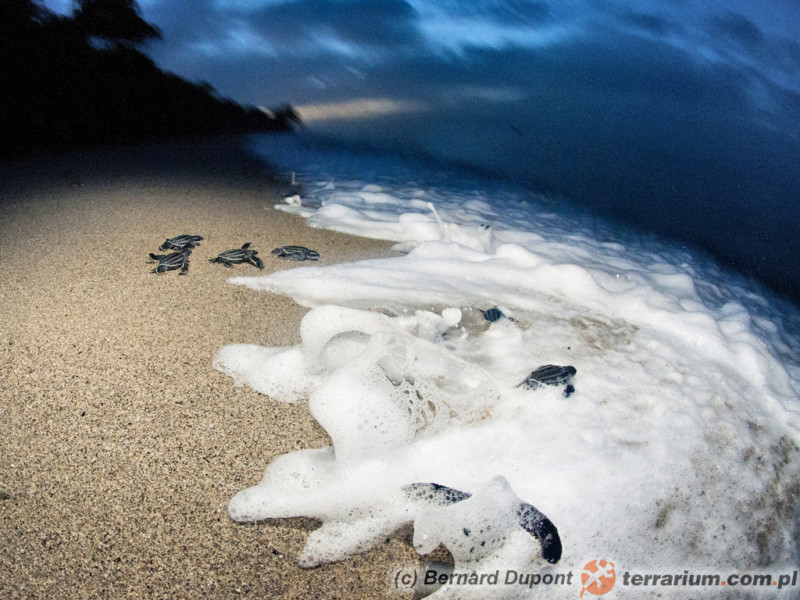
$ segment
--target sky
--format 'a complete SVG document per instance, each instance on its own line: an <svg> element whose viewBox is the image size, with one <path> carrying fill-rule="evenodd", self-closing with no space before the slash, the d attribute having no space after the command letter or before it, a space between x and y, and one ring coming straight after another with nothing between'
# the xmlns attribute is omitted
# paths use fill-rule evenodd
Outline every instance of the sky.
<svg viewBox="0 0 800 600"><path fill-rule="evenodd" d="M800 288L794 266L800 256L800 0L156 0L140 0L142 16L160 29L164 40L149 43L145 50L159 66L193 81L210 83L220 94L246 104L273 106L286 102L296 106L310 130L492 172L521 181L541 191L575 200L600 213L621 216L664 234L680 236L777 283L792 277ZM62 13L71 5L66 0L48 0L44 3Z"/></svg>

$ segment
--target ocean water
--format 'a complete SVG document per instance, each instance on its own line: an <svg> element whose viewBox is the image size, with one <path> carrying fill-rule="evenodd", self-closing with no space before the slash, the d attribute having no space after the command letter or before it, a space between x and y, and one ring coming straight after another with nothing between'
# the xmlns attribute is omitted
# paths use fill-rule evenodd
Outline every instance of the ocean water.
<svg viewBox="0 0 800 600"><path fill-rule="evenodd" d="M221 348L213 364L239 385L247 385L279 402L304 402L331 438L332 446L288 453L265 467L264 477L231 499L228 513L239 522L304 515L320 519L323 525L309 536L299 564L312 567L365 551L408 522L414 525L414 545L422 555L442 543L453 553L456 572L520 569L530 572L577 571L594 558L614 562L618 572L726 572L796 566L800 560L800 312L745 277L725 271L701 253L617 223L600 221L578 208L499 181L401 157L328 146L301 138L252 138L249 145L265 160L296 181L294 193L276 207L306 217L308 225L396 242L397 257L326 266L303 265L264 276L230 278L231 284L291 297L311 309L302 321L298 347L269 347L235 344ZM574 377L557 385L520 385L535 369L547 365L574 367ZM514 597L528 590L492 585L475 594ZM435 597L466 597L465 589L446 584ZM548 589L547 597L576 597L579 587ZM538 526L548 521L557 528L556 540ZM557 541L564 550L552 561Z"/></svg>

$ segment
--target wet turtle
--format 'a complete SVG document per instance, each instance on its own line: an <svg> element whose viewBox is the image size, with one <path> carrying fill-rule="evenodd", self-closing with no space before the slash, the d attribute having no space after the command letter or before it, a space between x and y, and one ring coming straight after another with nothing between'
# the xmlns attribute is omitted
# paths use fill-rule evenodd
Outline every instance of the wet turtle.
<svg viewBox="0 0 800 600"><path fill-rule="evenodd" d="M302 246L290 245L275 248L271 253L281 259L300 261L315 261L320 257L318 252Z"/></svg>
<svg viewBox="0 0 800 600"><path fill-rule="evenodd" d="M496 306L486 310L480 310L485 320L490 323L494 323L507 316Z"/></svg>
<svg viewBox="0 0 800 600"><path fill-rule="evenodd" d="M153 253L149 255L151 259L158 261L158 264L152 273L160 274L166 271L180 268L180 275L184 275L188 272L189 264L188 256L192 253L192 248L185 248L181 250L167 255L157 255Z"/></svg>
<svg viewBox="0 0 800 600"><path fill-rule="evenodd" d="M522 387L526 389L537 389L545 385L557 386L565 385L564 394L568 398L575 390L572 381L577 372L575 368L570 366L544 365L531 372L517 387Z"/></svg>
<svg viewBox="0 0 800 600"><path fill-rule="evenodd" d="M255 266L260 269L264 269L262 260L257 257L258 251L249 249L251 244L249 242L244 244L241 248L228 250L221 253L215 258L209 260L209 262L220 263L230 268L233 264L237 264L247 262Z"/></svg>
<svg viewBox="0 0 800 600"><path fill-rule="evenodd" d="M523 502L518 502L513 506L514 514L520 527L532 536L539 542L543 557L548 563L555 564L560 560L562 553L562 545L557 528L547 517L531 504ZM402 487L408 499L424 501L432 505L445 506L454 504L472 497L471 493L462 491L435 483L413 483ZM464 529L465 536L469 536L469 530Z"/></svg>
<svg viewBox="0 0 800 600"><path fill-rule="evenodd" d="M186 248L193 248L198 245L204 238L198 235L193 235L183 234L166 240L159 248L159 250L168 250L166 249L182 250Z"/></svg>

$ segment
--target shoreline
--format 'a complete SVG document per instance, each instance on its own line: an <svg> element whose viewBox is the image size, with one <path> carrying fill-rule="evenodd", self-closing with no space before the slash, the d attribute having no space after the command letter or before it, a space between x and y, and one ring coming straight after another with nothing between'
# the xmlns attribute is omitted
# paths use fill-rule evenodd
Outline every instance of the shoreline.
<svg viewBox="0 0 800 600"><path fill-rule="evenodd" d="M265 263L264 272L304 266L270 257L271 248L292 243L319 250L321 265L391 255L391 243L309 228L303 219L274 209L284 184L239 146L238 137L84 152L0 164L0 264L5 282L0 297L0 367L5 374L0 389L7 417L0 431L0 593L5 598L186 598L207 597L358 598L401 597L385 581L390 568L419 561L405 531L392 536L381 547L348 560L310 570L299 568L296 560L315 521L292 519L241 525L228 518L226 504L240 490L256 484L270 461L287 452L331 443L304 404L288 405L235 385L210 365L223 344L293 345L299 342L299 323L306 310L290 300L226 283L228 276L259 273L248 263L228 268L207 262L219 252L250 241ZM189 274L154 274L148 256L168 237L184 233L199 234L205 238L191 256Z"/></svg>

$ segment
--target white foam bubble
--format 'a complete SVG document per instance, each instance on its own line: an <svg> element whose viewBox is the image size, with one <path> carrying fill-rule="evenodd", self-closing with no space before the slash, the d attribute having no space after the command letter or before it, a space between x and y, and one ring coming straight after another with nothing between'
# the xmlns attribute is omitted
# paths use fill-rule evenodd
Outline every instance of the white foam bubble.
<svg viewBox="0 0 800 600"><path fill-rule="evenodd" d="M793 531L797 531L798 447L799 354L790 327L797 314L703 261L650 240L598 234L597 225L545 212L535 198L523 206L513 198L380 182L364 182L327 182L314 222L360 234L371 232L405 244L408 254L387 259L280 271L266 276L232 278L233 283L289 296L312 309L302 321L300 347L269 349L237 345L223 348L214 364L241 382L280 400L308 399L310 411L331 436L332 448L291 453L270 464L261 483L235 496L228 510L237 521L303 515L321 518L325 525L310 536L300 562L308 567L362 551L405 522L413 522L420 552L441 540L464 565L463 523L477 521L513 533L476 562L543 562L532 536L511 527L498 498L515 498L535 506L557 526L564 545L563 564L581 566L598 555L632 567L744 568L800 559ZM517 386L535 368L548 364L575 366L574 393L567 398L562 386L528 390ZM472 495L450 506L421 507L402 492L410 484L429 482L448 486ZM507 316L489 324L480 312L496 306Z"/></svg>
<svg viewBox="0 0 800 600"><path fill-rule="evenodd" d="M214 359L212 366L233 378L236 385L246 385L266 395L278 397L287 402L294 402L307 398L313 384L305 372L303 356L299 348L268 348L247 344L234 344L223 347Z"/></svg>

